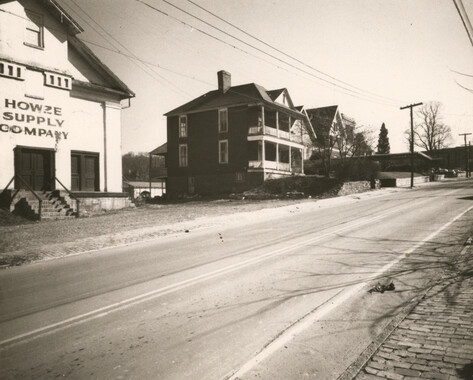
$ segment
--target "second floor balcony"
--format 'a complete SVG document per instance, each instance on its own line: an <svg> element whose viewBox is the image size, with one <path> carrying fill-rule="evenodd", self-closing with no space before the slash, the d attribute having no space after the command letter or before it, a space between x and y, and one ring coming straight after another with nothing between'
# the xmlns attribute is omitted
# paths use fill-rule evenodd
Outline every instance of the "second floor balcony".
<svg viewBox="0 0 473 380"><path fill-rule="evenodd" d="M262 106L256 106L249 110L249 122L248 135L252 136L259 135L267 135L286 140L302 143L302 121L290 115L286 114L281 111L277 111L266 109Z"/></svg>

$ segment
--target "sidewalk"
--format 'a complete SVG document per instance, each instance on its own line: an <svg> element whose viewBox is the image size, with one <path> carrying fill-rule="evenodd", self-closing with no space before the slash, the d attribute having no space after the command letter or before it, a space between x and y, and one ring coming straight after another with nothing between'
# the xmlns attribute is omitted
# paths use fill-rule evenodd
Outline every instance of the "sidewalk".
<svg viewBox="0 0 473 380"><path fill-rule="evenodd" d="M446 272L440 281L430 289L413 309L382 344L357 375L352 379L363 380L376 380L385 379L402 380L425 379L443 379L447 380L460 379L473 379L473 246L465 246L456 260Z"/></svg>

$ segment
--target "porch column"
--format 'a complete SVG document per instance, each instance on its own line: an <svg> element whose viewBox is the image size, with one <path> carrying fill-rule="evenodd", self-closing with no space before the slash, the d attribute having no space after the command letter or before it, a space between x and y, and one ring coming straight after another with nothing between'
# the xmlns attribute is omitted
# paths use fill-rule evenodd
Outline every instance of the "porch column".
<svg viewBox="0 0 473 380"><path fill-rule="evenodd" d="M279 170L279 145L280 144L276 143L276 169Z"/></svg>
<svg viewBox="0 0 473 380"><path fill-rule="evenodd" d="M264 106L261 106L261 112L262 128L262 134L266 133L265 132L265 121ZM264 152L264 149L263 150Z"/></svg>
<svg viewBox="0 0 473 380"><path fill-rule="evenodd" d="M292 172L292 159L291 150L291 146L289 146L289 171Z"/></svg>
<svg viewBox="0 0 473 380"><path fill-rule="evenodd" d="M264 170L265 166L265 143L264 136L262 140L261 139L262 147L262 167Z"/></svg>
<svg viewBox="0 0 473 380"><path fill-rule="evenodd" d="M291 117L289 114L288 122L289 138L290 142L292 140L291 133Z"/></svg>
<svg viewBox="0 0 473 380"><path fill-rule="evenodd" d="M279 135L279 111L276 111L276 125L277 133L277 137L281 137Z"/></svg>
<svg viewBox="0 0 473 380"><path fill-rule="evenodd" d="M304 158L305 154L304 149L303 147L301 150L301 167L302 171L301 174L304 174Z"/></svg>

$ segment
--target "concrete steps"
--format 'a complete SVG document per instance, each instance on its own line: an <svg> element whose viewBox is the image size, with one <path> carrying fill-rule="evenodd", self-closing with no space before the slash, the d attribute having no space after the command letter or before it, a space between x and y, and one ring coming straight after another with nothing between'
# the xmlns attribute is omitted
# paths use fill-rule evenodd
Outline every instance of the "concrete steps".
<svg viewBox="0 0 473 380"><path fill-rule="evenodd" d="M41 214L39 211L39 200L30 192L26 190L20 190L12 200L10 207L10 212L14 212L35 220L61 220L75 218L76 216L75 203L72 202L69 196L65 196L62 192L58 191L37 192L37 194L41 200Z"/></svg>

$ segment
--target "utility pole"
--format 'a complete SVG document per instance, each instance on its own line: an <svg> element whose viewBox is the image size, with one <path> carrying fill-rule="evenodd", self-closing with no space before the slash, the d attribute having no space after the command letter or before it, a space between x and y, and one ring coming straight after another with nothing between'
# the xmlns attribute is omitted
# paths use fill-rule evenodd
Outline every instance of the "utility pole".
<svg viewBox="0 0 473 380"><path fill-rule="evenodd" d="M412 104L399 108L402 110L410 107L411 132L410 144L411 158L411 182L410 187L413 188L414 186L414 137L413 116L413 109L414 107L422 105L424 103L415 103L417 104Z"/></svg>
<svg viewBox="0 0 473 380"><path fill-rule="evenodd" d="M469 152L467 143L466 136L473 134L471 133L462 133L464 134L459 134L459 136L464 136L465 152L465 163L466 177L469 177Z"/></svg>

